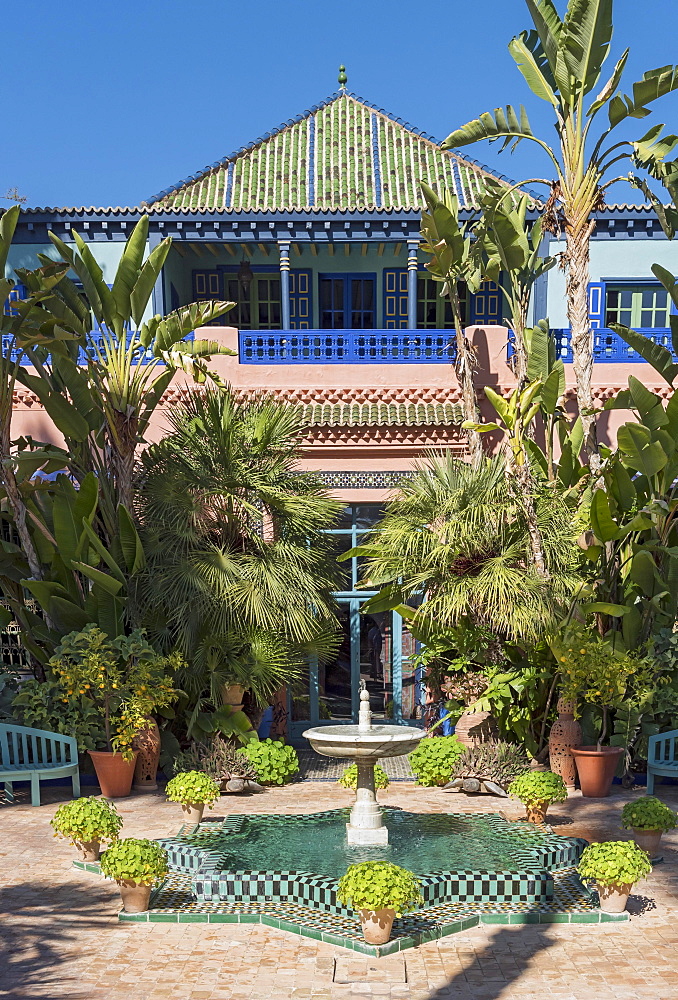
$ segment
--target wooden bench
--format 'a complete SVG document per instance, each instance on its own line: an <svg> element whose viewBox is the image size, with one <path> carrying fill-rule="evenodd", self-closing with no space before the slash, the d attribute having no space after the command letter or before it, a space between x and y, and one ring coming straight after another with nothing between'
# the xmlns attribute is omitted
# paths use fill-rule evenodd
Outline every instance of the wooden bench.
<svg viewBox="0 0 678 1000"><path fill-rule="evenodd" d="M73 798L80 796L80 785L77 744L75 738L47 731L10 724L0 724L0 782L4 782L6 801L14 802L13 781L31 779L31 805L40 806L40 781L49 778L72 777Z"/></svg>
<svg viewBox="0 0 678 1000"><path fill-rule="evenodd" d="M666 776L678 778L678 729L649 737L648 746L647 785L647 794L652 795L654 791L654 782L655 776Z"/></svg>

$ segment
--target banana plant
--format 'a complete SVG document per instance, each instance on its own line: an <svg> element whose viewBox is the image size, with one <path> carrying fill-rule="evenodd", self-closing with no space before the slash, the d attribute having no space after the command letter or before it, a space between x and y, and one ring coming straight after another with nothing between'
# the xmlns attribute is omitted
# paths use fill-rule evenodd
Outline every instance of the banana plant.
<svg viewBox="0 0 678 1000"><path fill-rule="evenodd" d="M606 188L625 177L608 177L613 166L621 161L629 163L641 149L658 138L654 129L638 140L613 136L616 129L630 119L642 119L651 113L648 104L678 88L678 67L668 66L648 71L632 87L631 95L619 90L629 51L624 51L606 80L602 68L609 53L613 27L613 0L569 0L562 20L553 0L525 0L534 26L511 40L508 50L533 94L551 106L559 144L551 145L533 131L525 108L508 105L486 113L450 133L442 148L455 149L483 140L502 141L501 150L525 140L538 146L548 160L552 177L530 178L526 183L545 185L549 193L544 229L556 233L564 229L567 307L572 341L573 361L586 453L594 468L599 466L592 388L593 342L588 313L589 245L595 226L595 213L603 206ZM670 142L663 147L655 146L656 161L671 147ZM603 112L607 119L600 125Z"/></svg>
<svg viewBox="0 0 678 1000"><path fill-rule="evenodd" d="M441 284L441 295L447 295L450 302L456 333L456 354L455 367L462 391L462 402L467 430L469 449L473 465L479 465L483 457L483 450L480 437L474 426L479 422L479 413L474 383L475 359L473 350L464 333L459 292L459 283L464 281L470 291L475 291L483 278L472 251L471 224L460 222L458 198L448 190L441 197L423 182L421 186L428 210L422 213L421 232L423 251L431 255L431 259L425 266L433 278Z"/></svg>
<svg viewBox="0 0 678 1000"><path fill-rule="evenodd" d="M531 226L526 219L530 198L525 194L517 196L510 189L489 177L484 179L485 191L481 197L482 215L474 230L475 238L473 251L478 267L486 278L497 283L505 300L514 337L515 359L515 371L519 384L523 385L527 377L527 351L525 339L531 295L535 282L558 262L556 257L540 255L543 232L543 218L538 218Z"/></svg>
<svg viewBox="0 0 678 1000"><path fill-rule="evenodd" d="M117 507L120 503L129 511L133 505L133 474L136 451L142 443L153 413L177 371L187 372L196 382L219 381L205 362L212 355L234 353L212 340L186 339L192 332L213 322L234 306L231 302L209 301L184 306L167 315L145 317L152 293L169 252L171 239L166 239L146 256L149 217L143 216L128 238L110 289L87 243L73 230L74 247L50 232L52 243L82 286L82 295L68 276L61 279L48 306L58 316L66 316L71 328L76 330L81 342L56 349L37 348L26 352L34 371L22 368L16 377L36 394L66 440L69 470L79 482L91 471L97 475L101 489L99 512L104 537L113 538L117 530ZM32 277L16 272L29 283Z"/></svg>

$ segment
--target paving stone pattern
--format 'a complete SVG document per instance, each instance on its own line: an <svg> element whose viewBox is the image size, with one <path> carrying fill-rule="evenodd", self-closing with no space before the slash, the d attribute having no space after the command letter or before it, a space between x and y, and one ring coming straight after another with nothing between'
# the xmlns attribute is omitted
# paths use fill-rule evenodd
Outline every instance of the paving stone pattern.
<svg viewBox="0 0 678 1000"><path fill-rule="evenodd" d="M19 789L15 805L0 805L0 997L15 1000L350 1000L382 997L403 1000L615 1000L678 1000L678 834L668 833L662 851L665 860L631 897L631 921L591 927L585 924L482 924L408 951L378 959L346 951L318 939L289 934L276 927L242 923L118 922L119 898L115 884L73 867L74 849L64 841L54 840L49 822L59 801L68 798L66 789L45 789L43 807L31 808L26 790ZM306 782L248 797L224 796L208 819L249 812L289 814L332 808L350 803L350 793L329 784ZM624 802L642 793L616 791L608 800L588 800L575 796L553 808L551 821L556 833L594 840L628 838L618 823ZM521 816L521 804L482 797L453 796L402 782L379 794L384 803L417 812L501 811L511 820ZM158 793L118 801L126 836L162 837L182 826L178 808ZM657 793L676 808L677 790L658 786Z"/></svg>

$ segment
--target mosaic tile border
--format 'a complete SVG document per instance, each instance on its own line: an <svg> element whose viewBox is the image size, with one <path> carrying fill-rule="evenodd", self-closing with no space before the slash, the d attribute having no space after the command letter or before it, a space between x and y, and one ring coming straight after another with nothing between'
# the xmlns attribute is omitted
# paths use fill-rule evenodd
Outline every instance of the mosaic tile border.
<svg viewBox="0 0 678 1000"><path fill-rule="evenodd" d="M321 471L316 474L326 488L364 488L397 489L402 483L410 480L414 477L415 473L411 471L382 471L378 472L356 471L346 470L348 471Z"/></svg>

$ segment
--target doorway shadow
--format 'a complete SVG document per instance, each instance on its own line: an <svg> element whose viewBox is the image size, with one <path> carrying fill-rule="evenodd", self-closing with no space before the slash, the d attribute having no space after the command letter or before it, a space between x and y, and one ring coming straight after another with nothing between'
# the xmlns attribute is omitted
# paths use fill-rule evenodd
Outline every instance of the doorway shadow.
<svg viewBox="0 0 678 1000"><path fill-rule="evenodd" d="M79 975L69 973L68 964L82 956L82 932L110 924L110 900L99 886L88 887L70 883L52 886L39 882L26 882L0 888L0 996L9 1000L45 1000L46 996L62 997L71 1000L91 1000L92 992L81 989Z"/></svg>
<svg viewBox="0 0 678 1000"><path fill-rule="evenodd" d="M458 972L445 984L429 995L428 1000L509 1000L515 995L513 987L517 985L537 954L554 946L548 935L549 924L529 924L511 928L503 927L497 931L484 949L476 951L473 963ZM447 938L448 943L454 942L454 938Z"/></svg>

